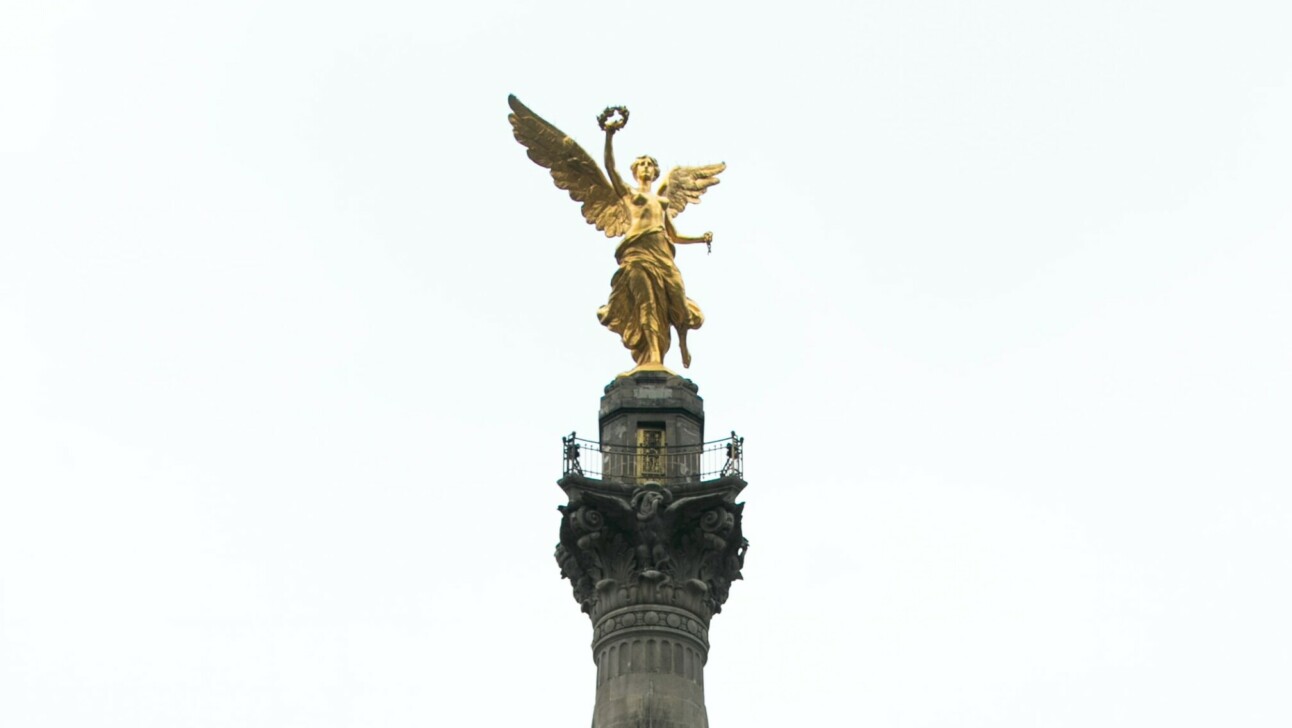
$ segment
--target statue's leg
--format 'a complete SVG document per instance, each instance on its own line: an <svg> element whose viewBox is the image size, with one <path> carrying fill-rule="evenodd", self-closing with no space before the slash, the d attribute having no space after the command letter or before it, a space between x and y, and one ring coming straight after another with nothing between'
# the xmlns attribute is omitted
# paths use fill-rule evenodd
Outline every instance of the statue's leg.
<svg viewBox="0 0 1292 728"><path fill-rule="evenodd" d="M680 287L670 299L670 323L676 328L684 367L689 368L691 357L687 344L687 334L689 330L701 327L704 320L703 315L696 303L685 296Z"/></svg>
<svg viewBox="0 0 1292 728"><path fill-rule="evenodd" d="M657 340L657 345L661 363L671 347L672 329L672 302L675 292L672 288L669 278L664 271L654 270L651 279L653 286L653 313L655 321L653 332Z"/></svg>
<svg viewBox="0 0 1292 728"><path fill-rule="evenodd" d="M660 346L660 313L655 287L648 272L639 267L633 266L628 280L629 292L635 308L636 321L640 334L633 348L633 356L638 366L662 364L664 351Z"/></svg>

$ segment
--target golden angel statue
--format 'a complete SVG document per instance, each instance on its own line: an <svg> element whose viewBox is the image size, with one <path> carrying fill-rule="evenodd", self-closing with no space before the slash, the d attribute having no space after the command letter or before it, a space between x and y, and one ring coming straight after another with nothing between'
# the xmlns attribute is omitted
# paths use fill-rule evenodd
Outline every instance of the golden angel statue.
<svg viewBox="0 0 1292 728"><path fill-rule="evenodd" d="M614 254L619 267L612 279L609 301L596 312L601 323L621 337L637 365L634 370L667 370L662 363L671 343L671 329L676 328L684 367L689 367L691 358L686 341L687 331L701 327L704 317L698 306L686 296L682 277L674 261L677 244L712 243L712 232L696 238L679 235L671 220L690 203L698 203L706 189L718 183L717 175L726 168L723 163L694 167L674 167L655 193L650 186L659 176L658 162L650 156L639 156L630 166L636 187L627 186L616 170L612 146L613 137L628 121L628 110L623 107L608 107L597 119L605 135L605 165L609 180L590 155L569 137L530 110L513 95L508 100L513 113L509 115L515 138L528 149L528 157L550 171L557 187L568 192L573 200L581 203L584 219L611 238L623 236Z"/></svg>

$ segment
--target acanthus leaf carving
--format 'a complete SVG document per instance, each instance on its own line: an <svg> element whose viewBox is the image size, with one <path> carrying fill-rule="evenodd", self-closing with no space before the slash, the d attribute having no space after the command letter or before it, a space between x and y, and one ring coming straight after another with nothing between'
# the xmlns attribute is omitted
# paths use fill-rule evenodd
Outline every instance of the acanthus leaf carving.
<svg viewBox="0 0 1292 728"><path fill-rule="evenodd" d="M631 490L619 486L622 495L570 487L570 504L562 507L561 543L556 554L563 576L571 581L575 598L592 617L629 604L648 603L665 604L685 608L706 620L721 609L728 596L731 582L740 578L747 544L740 531L742 505L729 500L739 489L675 497L673 492L649 482Z"/></svg>

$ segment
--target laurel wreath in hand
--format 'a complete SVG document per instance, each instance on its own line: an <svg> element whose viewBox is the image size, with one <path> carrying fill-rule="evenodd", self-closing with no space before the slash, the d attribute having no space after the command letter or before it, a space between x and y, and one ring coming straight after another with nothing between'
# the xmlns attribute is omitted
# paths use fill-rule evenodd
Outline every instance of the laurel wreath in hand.
<svg viewBox="0 0 1292 728"><path fill-rule="evenodd" d="M612 106L605 109L597 118L598 124L602 130L613 134L625 126L629 117L629 112L626 106ZM617 114L619 118L614 118Z"/></svg>

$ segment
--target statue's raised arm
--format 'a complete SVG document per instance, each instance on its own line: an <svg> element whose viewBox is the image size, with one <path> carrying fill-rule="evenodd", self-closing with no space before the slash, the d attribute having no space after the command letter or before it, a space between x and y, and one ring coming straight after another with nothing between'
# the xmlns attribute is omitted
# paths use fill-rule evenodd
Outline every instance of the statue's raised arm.
<svg viewBox="0 0 1292 728"><path fill-rule="evenodd" d="M604 153L605 167L615 193L622 199L627 198L629 194L629 190L618 173L613 151L613 138L615 133L626 125L628 117L628 111L626 107L619 106L615 107L607 107L598 118L598 124L605 133Z"/></svg>
<svg viewBox="0 0 1292 728"><path fill-rule="evenodd" d="M608 107L597 119L605 135L605 174L589 154L571 138L527 108L513 94L508 100L512 113L508 116L516 139L527 148L530 159L549 170L556 185L581 204L585 219L609 237L623 237L615 252L618 269L612 278L609 302L597 311L600 322L620 336L625 347L630 349L637 366L633 371L664 370L663 359L671 345L671 330L677 330L684 367L691 363L685 334L702 326L704 318L697 304L686 296L682 278L674 260L678 244L713 242L711 232L695 237L679 235L671 220L689 204L698 203L702 194L719 181L716 176L726 168L724 163L694 167L675 167L657 193L651 189L660 176L658 163L651 156L636 157L631 166L634 184L630 186L617 174L612 137L627 124L628 110L624 107Z"/></svg>

